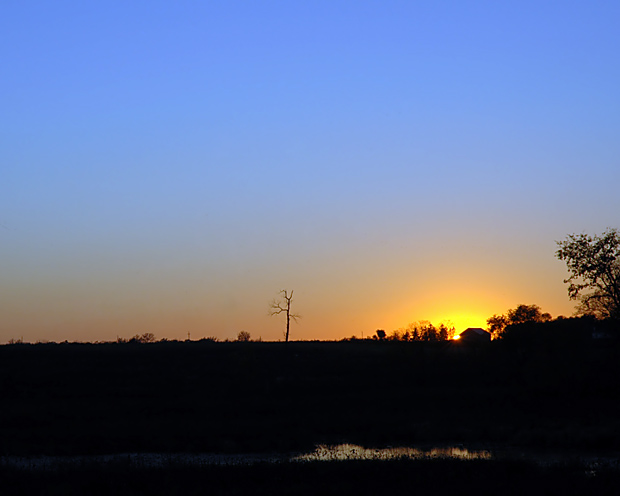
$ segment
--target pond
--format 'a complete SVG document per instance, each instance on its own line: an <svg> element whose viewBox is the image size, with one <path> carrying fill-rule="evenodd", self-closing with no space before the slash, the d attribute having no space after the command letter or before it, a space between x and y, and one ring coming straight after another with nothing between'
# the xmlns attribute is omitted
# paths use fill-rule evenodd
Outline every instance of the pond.
<svg viewBox="0 0 620 496"><path fill-rule="evenodd" d="M435 458L452 459L490 459L494 457L489 450L470 450L461 445L429 448L409 447L365 448L361 446L350 444L341 444L333 446L317 446L314 452L298 455L292 458L293 461L327 461L350 460L387 460L403 458L416 459L431 459Z"/></svg>

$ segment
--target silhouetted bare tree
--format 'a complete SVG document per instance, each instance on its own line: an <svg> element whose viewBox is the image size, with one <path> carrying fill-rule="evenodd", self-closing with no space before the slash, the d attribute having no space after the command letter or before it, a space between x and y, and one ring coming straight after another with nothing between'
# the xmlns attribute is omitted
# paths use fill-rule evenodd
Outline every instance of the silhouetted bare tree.
<svg viewBox="0 0 620 496"><path fill-rule="evenodd" d="M570 299L581 301L578 311L583 314L593 314L599 317L620 319L620 234L618 230L609 228L600 236L591 236L584 234L569 234L566 240L557 242L558 247L555 256L566 263L571 276L563 282L569 283L568 292Z"/></svg>
<svg viewBox="0 0 620 496"><path fill-rule="evenodd" d="M289 342L290 322L292 318L295 322L302 317L300 315L291 313L291 304L293 300L293 289L290 293L285 289L280 291L281 297L279 300L275 299L271 302L269 314L270 316L277 315L284 313L286 314L286 327L285 342Z"/></svg>

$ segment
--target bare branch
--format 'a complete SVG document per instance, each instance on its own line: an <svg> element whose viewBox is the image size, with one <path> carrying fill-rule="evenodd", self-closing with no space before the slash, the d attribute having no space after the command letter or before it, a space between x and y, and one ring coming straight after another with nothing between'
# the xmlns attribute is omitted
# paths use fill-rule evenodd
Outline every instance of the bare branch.
<svg viewBox="0 0 620 496"><path fill-rule="evenodd" d="M300 315L291 313L291 306L293 299L293 290L291 290L289 296L288 290L284 289L279 292L282 296L280 300L272 300L269 311L270 316L286 313L286 325L285 340L287 343L289 339L290 323L291 318L296 322L302 317Z"/></svg>
<svg viewBox="0 0 620 496"><path fill-rule="evenodd" d="M283 308L280 303L274 300L270 303L269 315L271 316L279 314L286 311L287 310L284 306Z"/></svg>

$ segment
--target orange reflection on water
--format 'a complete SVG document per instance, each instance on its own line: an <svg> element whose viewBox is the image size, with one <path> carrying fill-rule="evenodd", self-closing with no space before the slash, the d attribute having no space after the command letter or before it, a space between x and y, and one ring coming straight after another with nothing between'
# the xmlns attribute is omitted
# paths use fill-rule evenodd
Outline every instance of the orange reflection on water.
<svg viewBox="0 0 620 496"><path fill-rule="evenodd" d="M462 446L456 446L434 447L429 449L409 447L391 447L380 449L369 449L361 446L350 444L343 444L339 445L331 446L318 445L314 452L300 455L292 460L297 461L327 461L350 460L387 460L404 458L415 459L465 459L469 460L478 459L491 459L492 455L490 451L484 450L469 450Z"/></svg>

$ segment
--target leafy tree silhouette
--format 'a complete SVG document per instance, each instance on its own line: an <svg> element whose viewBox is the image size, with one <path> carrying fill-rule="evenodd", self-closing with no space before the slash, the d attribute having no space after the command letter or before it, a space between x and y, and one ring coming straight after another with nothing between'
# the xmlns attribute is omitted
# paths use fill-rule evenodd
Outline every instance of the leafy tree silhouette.
<svg viewBox="0 0 620 496"><path fill-rule="evenodd" d="M590 236L585 234L573 235L568 235L566 240L557 242L558 248L555 255L558 259L566 262L570 276L563 281L569 284L568 290L569 298L573 300L579 300L578 312L585 315L590 314L598 317L620 319L620 233L615 229L609 228L600 236Z"/></svg>
<svg viewBox="0 0 620 496"><path fill-rule="evenodd" d="M539 305L530 305L520 304L514 309L509 309L505 315L494 315L487 319L488 330L492 335L494 339L501 338L506 332L508 326L526 323L537 323L550 321L552 317L549 313L542 313Z"/></svg>

